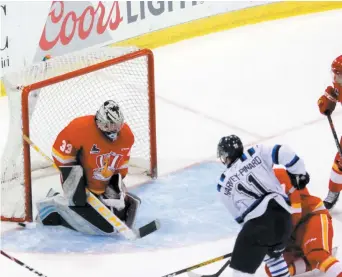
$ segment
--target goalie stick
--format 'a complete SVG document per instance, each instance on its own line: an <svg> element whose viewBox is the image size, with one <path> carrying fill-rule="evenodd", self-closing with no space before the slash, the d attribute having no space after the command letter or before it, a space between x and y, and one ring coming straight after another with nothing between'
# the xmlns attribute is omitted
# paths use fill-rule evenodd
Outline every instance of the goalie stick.
<svg viewBox="0 0 342 277"><path fill-rule="evenodd" d="M223 260L223 259L231 257L232 253L229 253L224 255L211 259L198 264L185 268L169 274L162 276L163 277L172 277L185 273L191 273L190 271L213 263L219 261ZM222 272L224 270L223 268ZM229 261L230 263L230 260Z"/></svg>
<svg viewBox="0 0 342 277"><path fill-rule="evenodd" d="M95 197L93 193L86 188L87 202L90 205L116 230L127 239L131 240L135 240L135 239L144 237L154 232L160 228L160 223L158 220L154 220L151 222L143 226L136 230L137 229L130 228L122 221L107 208L97 197ZM58 167L51 158L46 155L30 138L23 134L23 139L41 155L47 160L51 163L56 170L60 171ZM21 227L25 224L20 224Z"/></svg>
<svg viewBox="0 0 342 277"><path fill-rule="evenodd" d="M21 266L22 266L32 272L38 275L38 276L47 277L47 276L37 271L33 268L30 267L21 261L13 257L6 253L2 250L0 250L1 254L7 258L13 261Z"/></svg>
<svg viewBox="0 0 342 277"><path fill-rule="evenodd" d="M115 215L96 197L86 188L87 196L87 202L108 222L113 226L115 230L116 230L126 238L132 240L146 236L152 233L160 228L160 224L158 220L154 220L151 222L143 226L137 230L131 229L122 221Z"/></svg>
<svg viewBox="0 0 342 277"><path fill-rule="evenodd" d="M136 230L135 233L137 234L137 238L142 238L150 234L159 229L160 229L160 225L159 220L154 220L149 223L145 225L144 225ZM27 223L23 222L21 222L17 224L19 225L19 226L24 228L28 227Z"/></svg>

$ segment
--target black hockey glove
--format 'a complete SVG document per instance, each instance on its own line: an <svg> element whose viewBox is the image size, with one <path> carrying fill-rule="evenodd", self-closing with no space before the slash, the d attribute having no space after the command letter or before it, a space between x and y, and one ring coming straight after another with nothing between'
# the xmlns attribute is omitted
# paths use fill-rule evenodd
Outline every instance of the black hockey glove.
<svg viewBox="0 0 342 277"><path fill-rule="evenodd" d="M288 171L287 171L289 176L291 180L292 185L298 190L301 190L305 188L306 186L310 181L310 177L308 173L306 171L306 174L293 174Z"/></svg>

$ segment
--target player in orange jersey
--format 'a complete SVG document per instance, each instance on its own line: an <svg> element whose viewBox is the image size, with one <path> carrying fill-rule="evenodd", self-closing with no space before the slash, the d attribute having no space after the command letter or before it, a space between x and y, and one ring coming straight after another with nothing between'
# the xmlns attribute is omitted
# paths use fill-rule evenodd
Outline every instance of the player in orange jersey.
<svg viewBox="0 0 342 277"><path fill-rule="evenodd" d="M128 227L132 227L140 203L140 199L127 191L122 180L127 175L130 152L134 142L134 136L128 124L124 122L124 117L119 106L116 102L109 100L102 105L95 115L88 115L75 118L58 134L52 149L52 155L55 163L61 171L61 178L64 196L57 195L54 191L50 191L46 199L38 203L39 219L44 225L62 225L86 233L114 233L114 228L90 206L86 203L86 193L85 188L87 188L94 194L117 216L126 223ZM63 206L63 199L68 201L68 207Z"/></svg>
<svg viewBox="0 0 342 277"><path fill-rule="evenodd" d="M290 274L292 276L298 275L312 270L316 268L323 272L330 277L342 277L342 263L335 258L331 256L333 233L333 229L332 220L328 210L325 207L321 199L310 194L307 188L303 188L300 190L295 189L292 185L294 183L290 178L286 170L281 168L274 169L274 172L281 184L285 185L285 190L289 197L293 210L292 219L293 229L290 242L284 253L284 257L288 265ZM273 276L267 267L266 270L269 276Z"/></svg>
<svg viewBox="0 0 342 277"><path fill-rule="evenodd" d="M331 66L332 73L333 79L333 86L328 86L325 91L325 94L320 97L318 101L318 104L320 112L325 115L330 115L334 110L337 102L342 102L342 55L334 60ZM342 189L342 159L338 153L337 153L334 160L331 172L329 183L329 191L327 196L324 201L325 207L328 209L330 209L335 205L338 200L340 193ZM342 144L342 136L341 138L340 144Z"/></svg>

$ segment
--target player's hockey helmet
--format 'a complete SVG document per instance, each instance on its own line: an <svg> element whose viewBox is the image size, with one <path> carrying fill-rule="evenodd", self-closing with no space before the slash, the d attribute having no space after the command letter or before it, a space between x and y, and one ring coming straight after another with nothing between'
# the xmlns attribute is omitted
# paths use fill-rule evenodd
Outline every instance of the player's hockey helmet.
<svg viewBox="0 0 342 277"><path fill-rule="evenodd" d="M231 136L226 136L221 138L218 144L217 151L217 156L221 161L224 164L228 166L232 163L237 159L240 158L243 153L244 148L240 138L235 135L229 135Z"/></svg>
<svg viewBox="0 0 342 277"><path fill-rule="evenodd" d="M104 102L96 113L95 117L95 121L97 125L97 126L106 136L108 138L113 141L117 139L119 133L124 123L124 117L122 112L119 106L116 102L112 100L109 100Z"/></svg>
<svg viewBox="0 0 342 277"><path fill-rule="evenodd" d="M332 63L331 68L333 75L334 83L336 83L341 86L342 86L342 55L339 55Z"/></svg>

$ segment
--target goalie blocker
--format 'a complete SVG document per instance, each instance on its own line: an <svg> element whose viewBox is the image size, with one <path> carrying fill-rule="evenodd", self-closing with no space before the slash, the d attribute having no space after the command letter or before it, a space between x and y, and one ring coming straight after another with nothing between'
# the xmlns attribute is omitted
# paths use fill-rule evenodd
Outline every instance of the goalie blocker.
<svg viewBox="0 0 342 277"><path fill-rule="evenodd" d="M85 234L94 235L108 235L117 234L115 228L90 205L87 202L86 183L83 174L83 168L78 164L73 166L63 166L59 167L62 177L62 185L64 196L50 189L46 198L37 202L38 214L37 220L44 225L51 225L56 226L60 225ZM128 193L119 173L111 177L111 180L104 193L96 196L109 210L130 228L134 225L137 211L141 201L138 197L131 193Z"/></svg>

